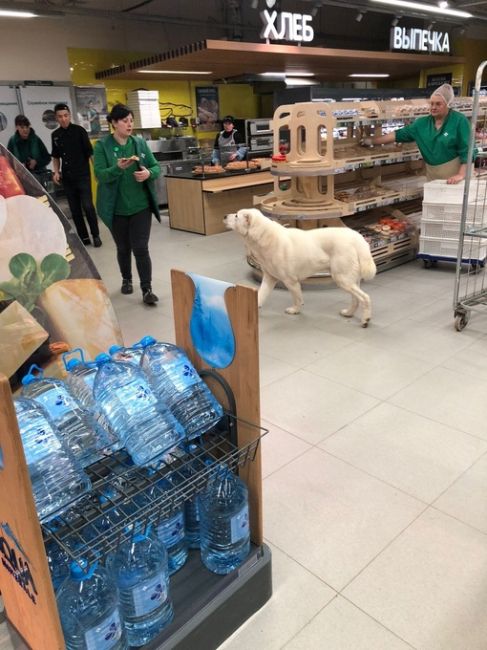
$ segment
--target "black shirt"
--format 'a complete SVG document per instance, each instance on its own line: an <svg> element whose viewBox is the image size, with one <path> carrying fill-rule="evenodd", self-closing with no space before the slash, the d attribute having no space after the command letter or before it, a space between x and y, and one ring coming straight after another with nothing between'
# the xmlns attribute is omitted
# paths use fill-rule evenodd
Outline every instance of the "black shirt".
<svg viewBox="0 0 487 650"><path fill-rule="evenodd" d="M62 160L62 166L61 170L64 178L71 178L90 175L89 160L93 153L93 150L86 131L82 126L71 123L67 128L58 127L52 134L52 157L57 158Z"/></svg>

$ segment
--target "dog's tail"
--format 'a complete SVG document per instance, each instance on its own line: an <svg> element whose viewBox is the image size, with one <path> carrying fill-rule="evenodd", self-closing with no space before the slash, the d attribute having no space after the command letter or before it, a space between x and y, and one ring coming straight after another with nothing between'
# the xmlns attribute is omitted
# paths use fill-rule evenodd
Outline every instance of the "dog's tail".
<svg viewBox="0 0 487 650"><path fill-rule="evenodd" d="M358 247L357 251L360 267L361 278L364 280L370 280L374 278L377 270L373 257L372 257L368 243L364 239L361 246Z"/></svg>

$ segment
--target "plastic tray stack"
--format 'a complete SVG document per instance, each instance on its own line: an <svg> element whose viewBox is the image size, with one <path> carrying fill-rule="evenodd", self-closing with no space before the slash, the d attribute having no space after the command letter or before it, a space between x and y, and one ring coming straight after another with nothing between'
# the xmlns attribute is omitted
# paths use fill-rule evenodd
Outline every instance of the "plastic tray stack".
<svg viewBox="0 0 487 650"><path fill-rule="evenodd" d="M421 224L420 247L418 256L426 261L444 260L456 262L461 231L461 223L464 183L449 186L446 181L436 180L425 184ZM485 186L486 180L472 180L469 193L469 202L466 218L466 228L472 228L476 227L481 228L487 225L487 211L479 210L478 197L485 195ZM467 263L484 262L487 256L487 240L479 240L473 248L468 243L468 250L464 248L462 259Z"/></svg>

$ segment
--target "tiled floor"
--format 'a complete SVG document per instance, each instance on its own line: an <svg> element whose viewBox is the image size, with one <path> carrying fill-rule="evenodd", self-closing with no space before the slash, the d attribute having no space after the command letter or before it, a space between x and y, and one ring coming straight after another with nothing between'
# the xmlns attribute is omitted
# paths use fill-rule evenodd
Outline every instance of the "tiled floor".
<svg viewBox="0 0 487 650"><path fill-rule="evenodd" d="M374 315L368 330L360 327L357 319L346 320L337 313L349 300L332 285L305 288L305 309L299 317L283 314L291 299L285 290L276 290L260 313L261 403L263 422L271 431L263 440L264 502L264 533L273 554L274 593L271 601L221 646L221 650L409 650L487 650L487 319L476 314L462 333L454 331L452 306L454 266L442 265L427 271L416 261L381 274L364 286L373 299ZM233 282L257 286L245 262L243 244L233 232L206 237L170 230L165 219L161 225L154 223L151 246L154 269L154 289L162 299L156 309L142 306L139 293L122 297L114 249L107 231L102 231L103 248L89 250L109 290L127 342L132 342L148 332L161 339L174 340L169 269L178 268Z"/></svg>

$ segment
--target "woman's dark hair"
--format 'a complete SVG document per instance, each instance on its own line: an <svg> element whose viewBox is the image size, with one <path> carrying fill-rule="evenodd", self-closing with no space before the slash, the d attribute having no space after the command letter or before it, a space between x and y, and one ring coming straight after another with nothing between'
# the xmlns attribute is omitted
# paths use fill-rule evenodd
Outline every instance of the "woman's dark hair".
<svg viewBox="0 0 487 650"><path fill-rule="evenodd" d="M118 103L120 104L115 104L112 108L110 112L107 116L107 121L111 124L117 121L125 118L129 115L133 115L133 111L124 104Z"/></svg>
<svg viewBox="0 0 487 650"><path fill-rule="evenodd" d="M22 115L17 115L15 118L14 123L16 127L19 126L30 127L31 125L30 121L29 120L26 116Z"/></svg>

